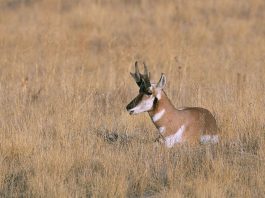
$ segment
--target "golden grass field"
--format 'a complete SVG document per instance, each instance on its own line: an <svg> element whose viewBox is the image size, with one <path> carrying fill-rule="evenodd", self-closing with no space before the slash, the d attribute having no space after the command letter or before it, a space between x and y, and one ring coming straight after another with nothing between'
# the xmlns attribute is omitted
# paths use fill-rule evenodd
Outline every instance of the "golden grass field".
<svg viewBox="0 0 265 198"><path fill-rule="evenodd" d="M207 0L194 1L178 0L112 0L0 0L0 197L170 197L265 197L265 50L265 0L225 0L221 1ZM157 81L163 71L167 77L166 93L176 106L199 106L209 109L216 117L221 133L221 143L215 146L207 145L192 146L184 145L169 149L153 143L158 134L147 113L131 117L126 111L125 107L138 93L138 88L128 72L135 70L133 65L136 60L147 62L153 81ZM110 136L117 135L117 140L113 142L109 141Z"/></svg>

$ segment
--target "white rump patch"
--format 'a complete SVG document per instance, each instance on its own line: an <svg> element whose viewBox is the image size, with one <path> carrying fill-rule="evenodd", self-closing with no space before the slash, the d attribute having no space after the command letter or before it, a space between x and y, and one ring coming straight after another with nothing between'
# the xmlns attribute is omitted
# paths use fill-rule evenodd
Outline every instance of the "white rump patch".
<svg viewBox="0 0 265 198"><path fill-rule="evenodd" d="M153 122L155 122L162 118L163 114L164 116L165 110L166 109L162 109L161 111L155 114L152 118Z"/></svg>
<svg viewBox="0 0 265 198"><path fill-rule="evenodd" d="M182 137L185 130L185 126L183 125L182 125L175 134L165 137L165 143L168 148L170 148L174 146L174 144L182 142L181 141Z"/></svg>
<svg viewBox="0 0 265 198"><path fill-rule="evenodd" d="M217 135L203 135L200 137L200 141L202 144L211 143L215 144L219 142L219 136Z"/></svg>
<svg viewBox="0 0 265 198"><path fill-rule="evenodd" d="M159 127L159 132L162 134L165 130L167 128L163 127Z"/></svg>

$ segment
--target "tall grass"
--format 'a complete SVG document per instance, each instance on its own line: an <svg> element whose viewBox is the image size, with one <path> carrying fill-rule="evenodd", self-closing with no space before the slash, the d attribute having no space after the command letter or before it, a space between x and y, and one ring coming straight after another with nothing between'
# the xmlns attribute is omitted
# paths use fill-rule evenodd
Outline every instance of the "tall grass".
<svg viewBox="0 0 265 198"><path fill-rule="evenodd" d="M0 6L0 197L262 197L265 193L265 124L265 96L265 4L263 0L244 1L229 0L219 1L185 1L139 0L135 1L121 0L110 1L106 0L76 1L64 0L22 0L1 0ZM166 74L168 81L165 91L176 106L202 106L213 112L218 122L222 137L219 146L195 146L183 145L169 150L152 142L157 137L157 131L150 121L148 115L129 116L125 109L126 104L137 94L137 87L129 75L135 60L146 61L149 67L153 81L157 81L162 72Z"/></svg>

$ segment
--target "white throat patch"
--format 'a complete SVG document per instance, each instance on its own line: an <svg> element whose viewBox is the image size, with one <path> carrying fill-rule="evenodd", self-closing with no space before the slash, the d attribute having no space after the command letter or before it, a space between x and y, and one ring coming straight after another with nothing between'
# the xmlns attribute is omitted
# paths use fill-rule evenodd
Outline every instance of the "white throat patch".
<svg viewBox="0 0 265 198"><path fill-rule="evenodd" d="M161 91L162 90L160 90L157 95L158 96L156 96L158 100L160 100L162 96Z"/></svg>
<svg viewBox="0 0 265 198"><path fill-rule="evenodd" d="M182 137L185 130L185 127L186 126L182 125L175 134L165 137L165 145L169 148L173 147L174 145L175 144L181 142Z"/></svg>
<svg viewBox="0 0 265 198"><path fill-rule="evenodd" d="M155 114L152 118L153 122L155 122L162 118L163 114L164 116L165 110L166 109L162 109L161 111Z"/></svg>

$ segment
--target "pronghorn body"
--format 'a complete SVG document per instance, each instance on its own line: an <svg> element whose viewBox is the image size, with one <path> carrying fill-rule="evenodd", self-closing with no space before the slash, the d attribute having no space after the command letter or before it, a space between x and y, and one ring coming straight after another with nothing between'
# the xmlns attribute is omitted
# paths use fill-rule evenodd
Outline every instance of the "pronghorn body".
<svg viewBox="0 0 265 198"><path fill-rule="evenodd" d="M157 102L154 108L148 112L154 124L159 131L161 135L162 141L164 141L167 147L172 147L174 144L184 142L194 143L201 142L203 143L208 141L214 143L218 141L217 130L216 122L214 118L210 112L206 109L201 108L197 107L189 107L178 109L174 107L164 92L162 92L161 97Z"/></svg>
<svg viewBox="0 0 265 198"><path fill-rule="evenodd" d="M163 89L167 80L166 79L163 73L160 80L157 84L151 84L149 80L149 74L145 65L145 74L140 74L138 68L136 61L136 74L131 74L140 88L140 92L138 96L130 103L126 107L130 114L135 114L143 112L148 112L154 124L159 131L160 134L158 140L164 143L168 147L172 147L176 144L185 142L193 144L194 143L217 143L218 141L217 126L216 121L212 114L206 109L198 107L187 107L179 109L176 109L164 92Z"/></svg>

